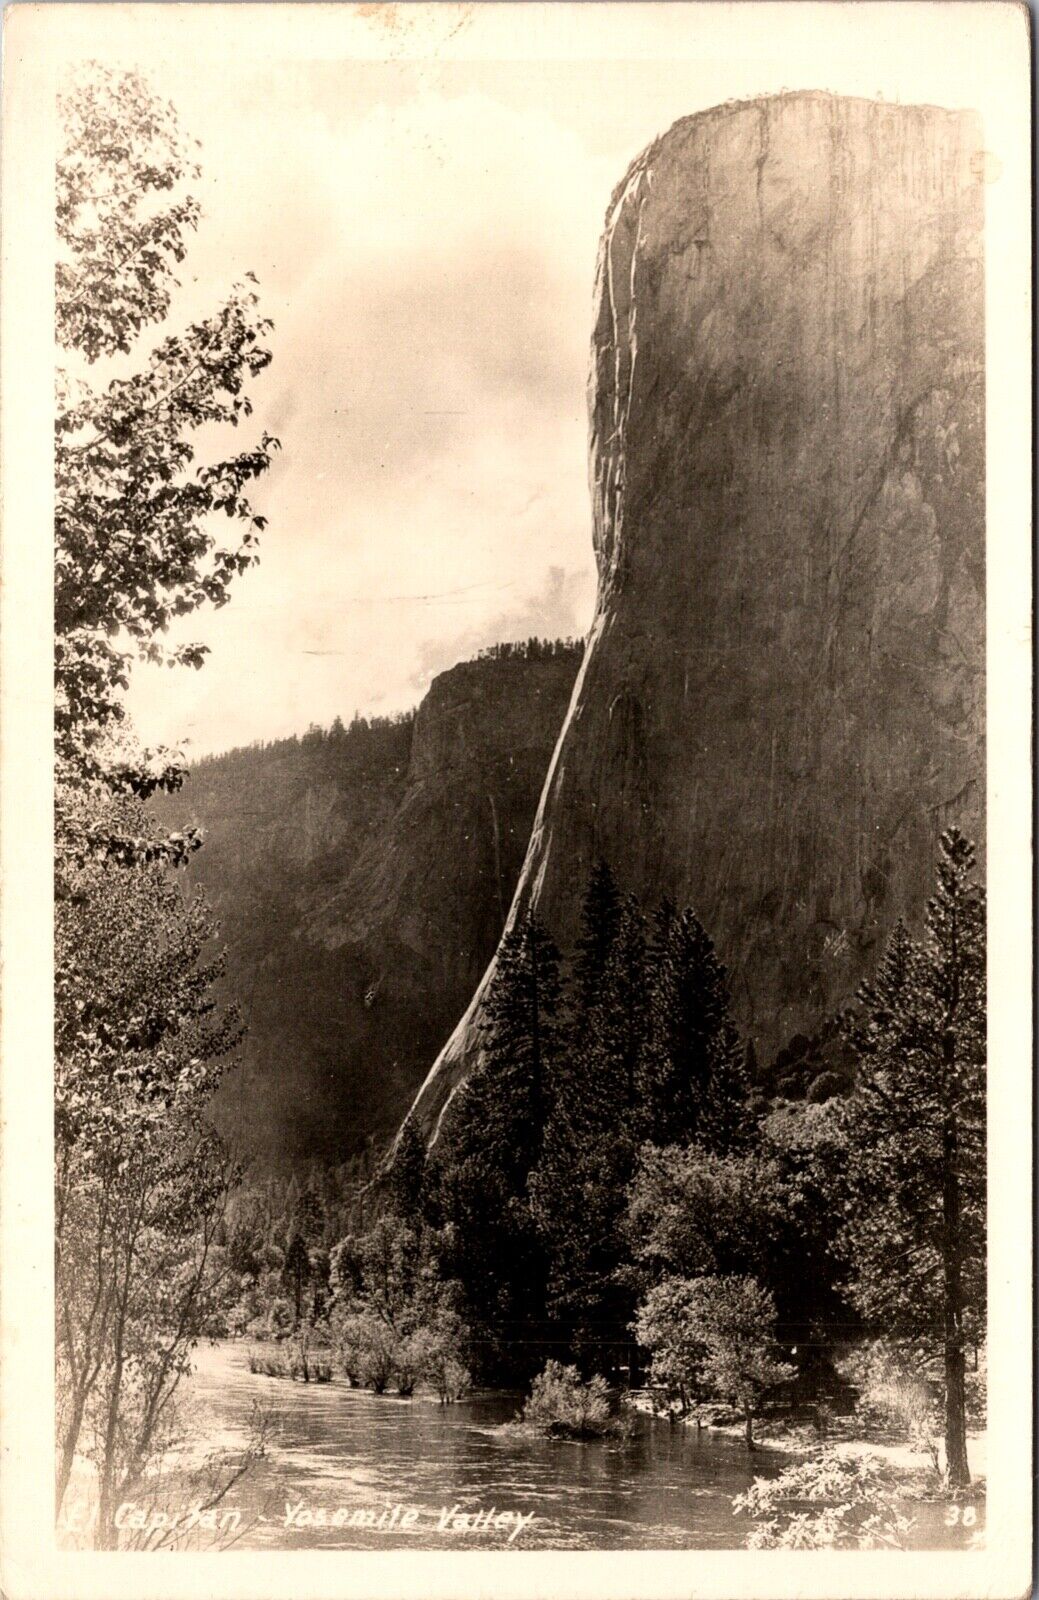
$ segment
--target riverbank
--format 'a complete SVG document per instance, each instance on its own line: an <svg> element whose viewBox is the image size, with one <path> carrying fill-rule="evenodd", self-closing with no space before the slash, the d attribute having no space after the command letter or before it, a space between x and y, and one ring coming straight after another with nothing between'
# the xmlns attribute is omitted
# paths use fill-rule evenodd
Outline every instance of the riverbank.
<svg viewBox="0 0 1039 1600"><path fill-rule="evenodd" d="M765 1416L754 1421L754 1443L765 1451L808 1458L826 1448L846 1457L867 1454L878 1456L905 1480L907 1492L932 1497L954 1497L940 1482L928 1451L909 1442L865 1431L855 1415L831 1417L823 1435L812 1422ZM672 1420L672 1427L743 1441L745 1423L740 1419L712 1422L720 1407L713 1405ZM982 1430L968 1434L968 1457L972 1473L971 1498L984 1495L987 1470L987 1433ZM626 1402L633 1409L645 1415L657 1415L649 1392L632 1392Z"/></svg>

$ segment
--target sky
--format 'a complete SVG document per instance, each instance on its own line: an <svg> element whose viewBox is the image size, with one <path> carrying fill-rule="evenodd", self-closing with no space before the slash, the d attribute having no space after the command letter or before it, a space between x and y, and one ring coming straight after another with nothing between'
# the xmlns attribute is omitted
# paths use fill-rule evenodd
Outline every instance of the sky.
<svg viewBox="0 0 1039 1600"><path fill-rule="evenodd" d="M596 253L610 194L634 156L679 116L740 95L811 86L898 97L911 54L917 97L957 104L954 39L932 84L911 39L864 53L853 29L833 32L822 52L808 7L789 6L781 36L753 24L760 7L615 7L439 7L423 35L421 7L345 7L357 32L305 55L310 7L271 7L299 18L289 54L260 39L245 51L235 23L198 28L189 49L127 29L104 53L142 66L201 145L203 221L183 267L184 297L172 318L212 306L246 270L259 278L262 308L274 321L272 366L253 385L255 429L275 432L283 449L253 498L269 521L258 567L241 578L227 608L189 619L172 638L205 641L211 652L201 672L137 668L129 702L141 738L199 755L360 714L390 714L417 704L434 674L500 639L585 633L596 594L586 470L586 386ZM198 12L246 14L256 7L197 7Z"/></svg>

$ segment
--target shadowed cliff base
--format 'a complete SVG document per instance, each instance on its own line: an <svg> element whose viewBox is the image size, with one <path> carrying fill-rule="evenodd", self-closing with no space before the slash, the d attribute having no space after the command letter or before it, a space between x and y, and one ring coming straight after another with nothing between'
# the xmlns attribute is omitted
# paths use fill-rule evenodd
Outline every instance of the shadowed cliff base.
<svg viewBox="0 0 1039 1600"><path fill-rule="evenodd" d="M984 777L984 514L983 141L974 113L888 104L811 92L727 105L682 120L637 158L612 198L597 267L589 389L591 514L600 579L596 615L567 720L549 770L509 922L532 908L564 948L572 944L582 887L593 859L603 856L646 905L666 894L696 907L731 975L736 1016L764 1059L851 996L897 918L921 915L939 834L953 820L982 840ZM428 1137L479 1051L479 1018L492 965L415 1101L415 1116Z"/></svg>

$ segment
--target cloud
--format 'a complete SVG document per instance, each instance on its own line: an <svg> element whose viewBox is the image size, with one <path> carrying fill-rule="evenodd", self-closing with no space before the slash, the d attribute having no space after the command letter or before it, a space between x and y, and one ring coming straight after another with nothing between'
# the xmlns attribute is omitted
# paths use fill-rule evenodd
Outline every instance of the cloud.
<svg viewBox="0 0 1039 1600"><path fill-rule="evenodd" d="M609 197L631 159L678 117L732 97L824 83L837 91L970 105L977 67L969 51L895 52L882 70L853 26L838 40L808 15L777 30L733 30L731 7L598 7L589 31L574 30L568 7L478 6L450 47L447 15L428 38L404 10L385 53L414 59L349 60L351 8L183 7L174 41L164 7L115 8L111 38L92 8L62 26L90 30L90 53L145 60L154 30L154 80L202 146L206 216L184 264L184 314L210 309L247 269L259 276L264 308L274 319L274 365L255 387L255 426L278 433L284 450L255 497L269 521L260 568L242 579L229 607L185 622L177 637L205 639L213 653L201 673L138 672L129 703L146 739L159 743L191 738L199 751L274 736L376 704L389 709L411 704L426 674L500 635L568 631L589 616L594 576L586 482L585 388L595 254ZM361 22L364 41L386 32L380 21Z"/></svg>
<svg viewBox="0 0 1039 1600"><path fill-rule="evenodd" d="M544 638L584 637L589 626L594 595L587 571L566 572L561 566L551 566L542 587L515 606L501 611L484 622L450 636L439 636L422 641L418 647L419 664L410 681L418 693L424 693L433 676L462 660L470 659L481 649L498 642L523 640L533 636Z"/></svg>
<svg viewBox="0 0 1039 1600"><path fill-rule="evenodd" d="M213 177L188 294L195 305L217 298L234 274L254 268L274 324L274 365L256 386L254 424L278 434L284 449L255 498L269 520L259 569L247 575L224 612L185 621L175 637L205 638L212 654L199 675L138 672L130 703L144 737L210 749L284 732L371 705L409 705L432 670L499 638L584 630L593 574L585 470L585 383L594 257L607 173L573 133L541 107L516 108L471 88L453 93L424 89L407 99L336 110L327 97L294 118L257 119L229 139L226 116L202 146Z"/></svg>

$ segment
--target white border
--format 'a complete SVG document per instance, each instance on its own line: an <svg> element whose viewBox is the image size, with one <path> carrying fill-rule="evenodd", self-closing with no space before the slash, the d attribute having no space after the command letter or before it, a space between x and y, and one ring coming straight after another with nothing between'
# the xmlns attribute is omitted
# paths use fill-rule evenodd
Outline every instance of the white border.
<svg viewBox="0 0 1039 1600"><path fill-rule="evenodd" d="M323 5L14 5L4 14L2 424L2 1165L0 1165L0 1585L11 1600L38 1596L990 1596L1000 1600L1029 1592L1031 1564L1030 234L1029 13L1016 2ZM73 57L134 57L137 52L379 59L658 59L665 36L668 55L746 56L746 95L805 87L979 108L984 120L991 179L987 189L988 891L990 905L990 1343L989 1496L985 1550L951 1553L221 1553L210 1556L58 1553L52 1536L51 742L52 108L61 63Z"/></svg>

